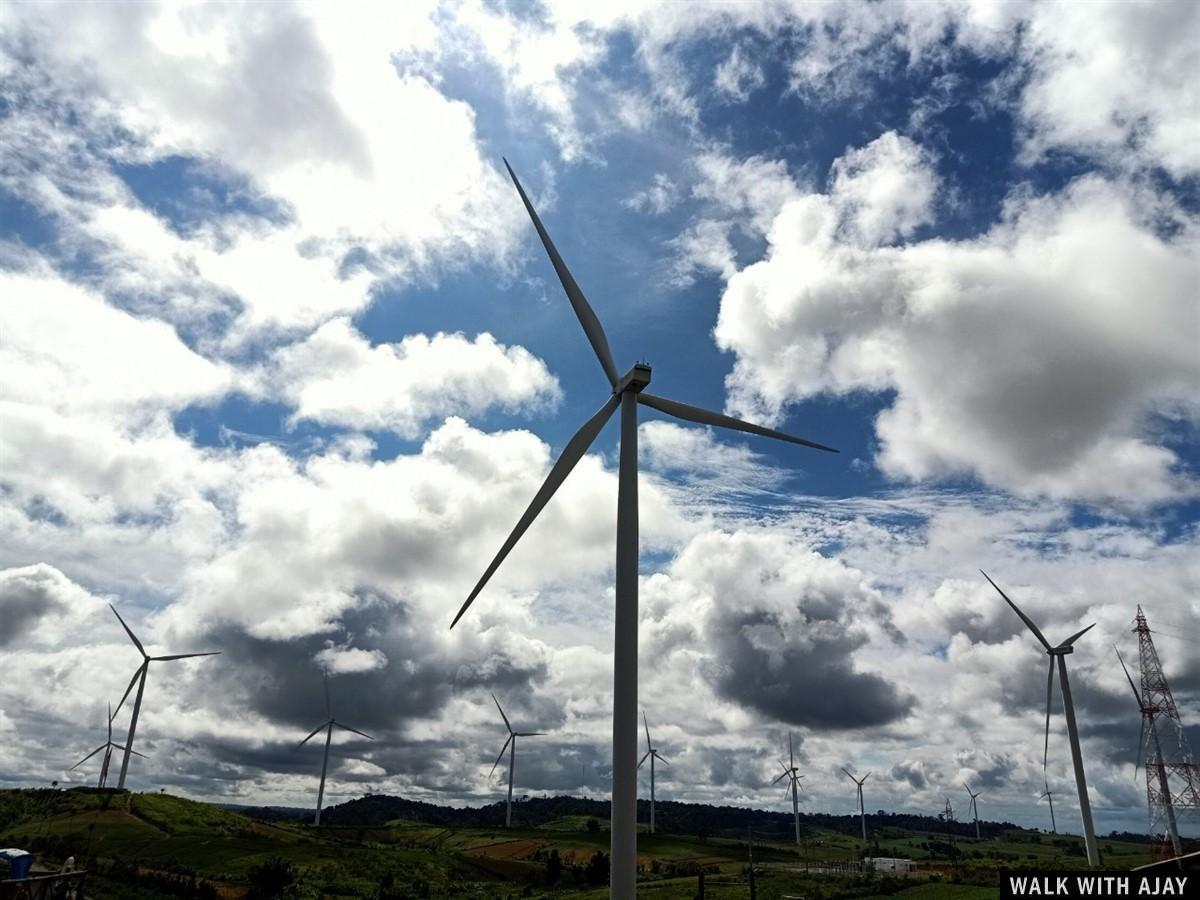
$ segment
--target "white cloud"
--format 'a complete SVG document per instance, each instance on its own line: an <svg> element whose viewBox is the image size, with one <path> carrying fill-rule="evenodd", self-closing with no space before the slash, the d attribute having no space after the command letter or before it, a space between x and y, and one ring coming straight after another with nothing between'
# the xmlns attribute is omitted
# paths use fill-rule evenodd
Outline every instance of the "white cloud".
<svg viewBox="0 0 1200 900"><path fill-rule="evenodd" d="M854 178L850 203L840 194L848 180L836 177L828 195L812 194L786 204L772 224L767 257L730 278L715 334L719 343L739 356L728 382L734 412L778 420L785 405L816 393L896 390L895 401L877 417L878 463L888 475L909 480L969 474L1014 492L1137 505L1160 502L1192 491L1173 451L1155 436L1155 415L1195 419L1198 375L1194 361L1196 236L1184 218L1172 237L1160 236L1156 225L1174 212L1165 198L1096 177L1081 178L1059 196L1035 197L1014 193L1003 221L975 240L930 240L899 247L856 246L839 238L847 224L878 239L920 221L926 210L890 205L896 196L886 189L864 203Z"/></svg>
<svg viewBox="0 0 1200 900"><path fill-rule="evenodd" d="M717 66L713 82L717 91L732 100L742 103L756 90L764 85L765 77L762 67L751 59L748 52L743 45L736 45L726 60Z"/></svg>
<svg viewBox="0 0 1200 900"><path fill-rule="evenodd" d="M561 396L557 383L542 362L521 347L504 347L487 333L470 340L460 334L411 335L394 344L371 345L345 318L329 321L303 341L278 349L264 376L273 396L282 396L294 408L291 421L308 420L366 430L392 430L407 438L416 437L428 422L453 414L476 416L495 406L511 411L534 412L552 406Z"/></svg>
<svg viewBox="0 0 1200 900"><path fill-rule="evenodd" d="M831 194L838 206L844 228L862 243L873 246L908 237L918 226L931 222L938 183L935 166L923 149L908 138L889 131L862 148L850 149L833 163Z"/></svg>
<svg viewBox="0 0 1200 900"><path fill-rule="evenodd" d="M654 215L660 215L674 207L678 201L678 188L670 178L664 173L658 173L654 176L653 183L648 187L635 193L623 203L626 207L640 211L648 212Z"/></svg>
<svg viewBox="0 0 1200 900"><path fill-rule="evenodd" d="M387 665L388 661L386 654L377 649L367 650L360 648L327 647L315 655L314 660L325 671L336 674L372 672Z"/></svg>

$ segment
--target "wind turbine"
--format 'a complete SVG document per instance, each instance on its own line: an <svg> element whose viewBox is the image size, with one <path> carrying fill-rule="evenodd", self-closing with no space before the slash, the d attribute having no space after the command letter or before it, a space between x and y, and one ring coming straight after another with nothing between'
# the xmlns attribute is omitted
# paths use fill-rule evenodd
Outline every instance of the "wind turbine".
<svg viewBox="0 0 1200 900"><path fill-rule="evenodd" d="M1149 727L1149 737L1154 749L1154 761L1146 767L1156 769L1164 808L1167 827L1167 834L1176 857L1183 856L1183 850L1179 835L1172 796L1169 784L1157 727L1155 721L1155 711L1143 705L1142 697L1134 683L1119 651L1114 644L1114 649L1129 683L1142 717L1141 731L1139 735L1138 752L1134 773L1135 778L1146 742L1147 723Z"/></svg>
<svg viewBox="0 0 1200 900"><path fill-rule="evenodd" d="M650 762L650 834L655 833L655 761L658 760L669 766L669 761L662 757L652 743L645 714L643 711L643 716L647 740L648 749L638 764L639 770L648 758Z"/></svg>
<svg viewBox="0 0 1200 900"><path fill-rule="evenodd" d="M973 816L977 840L981 840L977 804L977 798L981 796L981 792L972 792L969 786L965 783L963 785L970 797L970 811Z"/></svg>
<svg viewBox="0 0 1200 900"><path fill-rule="evenodd" d="M320 824L329 753L333 728L337 727L374 741L373 737L337 721L334 717L328 686L328 676L324 675L324 689L327 715L328 719L312 731L298 746L302 746L323 729L327 730L324 750L318 798L314 822L315 827Z"/></svg>
<svg viewBox="0 0 1200 900"><path fill-rule="evenodd" d="M516 737L540 736L545 733L538 733L534 732L524 733L513 731L509 722L494 694L491 694L501 715L508 732L508 736L489 775L490 779L506 750L509 750L509 772L505 827L511 827L511 812L515 759Z"/></svg>
<svg viewBox="0 0 1200 900"><path fill-rule="evenodd" d="M98 747L69 769L76 769L99 752L104 751L101 769L97 785L98 788L103 788L106 784L112 752L113 748L125 752L125 747L114 743L112 739L112 723L114 715L110 702L108 708L107 731L106 742ZM134 755L145 758L143 754L134 751Z"/></svg>
<svg viewBox="0 0 1200 900"><path fill-rule="evenodd" d="M1082 759L1077 727L1068 677L1065 657L1073 652L1073 643L1093 627L1094 623L1074 634L1053 648L1033 621L1004 593L986 573L981 571L984 576L1016 613L1042 645L1050 658L1047 685L1047 697L1044 760L1044 772L1048 757L1048 741L1054 670L1057 659L1066 721L1071 750L1085 841L1085 845L1089 866L1099 866L1099 857Z"/></svg>
<svg viewBox="0 0 1200 900"><path fill-rule="evenodd" d="M870 771L860 779L855 778L844 766L841 770L856 784L857 790L857 796L861 822L862 838L865 844L868 840L865 819L865 808L863 796L863 785L871 773Z"/></svg>
<svg viewBox="0 0 1200 900"><path fill-rule="evenodd" d="M154 661L164 662L204 656L219 655L220 651L169 655L153 657L148 655L142 643L134 634L111 604L110 608L117 617L127 634L142 656L143 661L134 674L117 708L118 713L136 682L138 686L129 727L119 778L118 789L124 789L132 749L148 672L149 664Z"/></svg>
<svg viewBox="0 0 1200 900"><path fill-rule="evenodd" d="M789 732L789 763L785 764L780 760L783 772L770 784L775 785L786 778L790 781L785 792L785 798L790 792L793 808L795 839L796 843L800 846L800 833L798 813L798 792L803 787L798 783L804 776L798 774L798 769L795 764L792 737Z"/></svg>
<svg viewBox="0 0 1200 900"><path fill-rule="evenodd" d="M1050 790L1047 783L1045 792L1038 798L1040 799L1044 798L1048 799L1050 812L1052 823L1052 833L1057 834L1053 803L1053 794Z"/></svg>
<svg viewBox="0 0 1200 900"><path fill-rule="evenodd" d="M505 159L505 165L611 387L611 395L570 440L521 518L454 618L451 628L459 621L481 590L591 445L619 405L621 412L615 579L613 759L613 790L611 806L611 890L614 897L634 897L636 892L637 705L638 580L637 407L638 403L683 420L722 427L834 452L830 447L683 403L644 392L651 379L651 366L638 362L624 376L619 376L603 328L547 233L515 174Z"/></svg>

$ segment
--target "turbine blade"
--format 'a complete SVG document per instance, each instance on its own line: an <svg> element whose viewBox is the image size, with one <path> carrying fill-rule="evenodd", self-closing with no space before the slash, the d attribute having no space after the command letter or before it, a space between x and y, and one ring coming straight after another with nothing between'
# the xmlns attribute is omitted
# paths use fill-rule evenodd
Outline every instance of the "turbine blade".
<svg viewBox="0 0 1200 900"><path fill-rule="evenodd" d="M1048 651L1052 649L1051 646L1033 621L1023 613L1020 609L999 587L983 570L980 570L984 576L1016 613Z"/></svg>
<svg viewBox="0 0 1200 900"><path fill-rule="evenodd" d="M845 767L841 767L841 771L843 771L846 775L848 777L853 781L858 782L854 777Z"/></svg>
<svg viewBox="0 0 1200 900"><path fill-rule="evenodd" d="M643 392L637 395L638 402L680 419L697 423L727 428L765 437L773 438L837 454L838 450L822 444L750 423L722 414Z"/></svg>
<svg viewBox="0 0 1200 900"><path fill-rule="evenodd" d="M503 746L489 774L489 779L490 779L508 747L510 742L513 740L513 735L510 733Z"/></svg>
<svg viewBox="0 0 1200 900"><path fill-rule="evenodd" d="M513 170L505 158L505 166L537 231L547 253L581 325L611 385L615 387L618 381L618 375L606 337L599 320L559 254Z"/></svg>
<svg viewBox="0 0 1200 900"><path fill-rule="evenodd" d="M297 746L302 746L306 743L321 730L330 724L328 721L323 723L316 728L302 741Z"/></svg>
<svg viewBox="0 0 1200 900"><path fill-rule="evenodd" d="M1047 689L1047 699L1045 723L1045 732L1044 755L1043 768L1045 773L1048 761L1048 742L1050 722L1053 681L1054 670L1055 666L1055 657L1051 655L1048 672Z"/></svg>
<svg viewBox="0 0 1200 900"><path fill-rule="evenodd" d="M785 778L791 773L786 771L779 776L773 781L771 783L772 786L776 784Z"/></svg>
<svg viewBox="0 0 1200 900"><path fill-rule="evenodd" d="M178 654L156 657L150 657L151 661L170 661L197 657L201 657L215 655L220 655L221 651L182 654Z"/></svg>
<svg viewBox="0 0 1200 900"><path fill-rule="evenodd" d="M134 674L116 709L113 713L114 717L119 712L134 686L147 664L147 660L144 660L142 664L136 669Z"/></svg>
<svg viewBox="0 0 1200 900"><path fill-rule="evenodd" d="M528 733L520 733L514 732L514 736L521 736L525 737L534 736L543 736L547 733L540 733L536 732Z"/></svg>
<svg viewBox="0 0 1200 900"><path fill-rule="evenodd" d="M792 783L788 783L790 784L785 788L785 792L784 797L785 799L789 798L794 788Z"/></svg>
<svg viewBox="0 0 1200 900"><path fill-rule="evenodd" d="M789 762L790 766L794 767L794 756L792 736L789 732Z"/></svg>
<svg viewBox="0 0 1200 900"><path fill-rule="evenodd" d="M1114 650L1121 665L1128 682L1140 708L1141 700L1140 693L1135 685L1119 651L1114 644Z"/></svg>
<svg viewBox="0 0 1200 900"><path fill-rule="evenodd" d="M108 604L122 625L124 629L143 657L147 655L142 644L128 626L112 604Z"/></svg>
<svg viewBox="0 0 1200 900"><path fill-rule="evenodd" d="M654 755L657 760L665 765L670 765L669 761L656 751L654 751Z"/></svg>
<svg viewBox="0 0 1200 900"><path fill-rule="evenodd" d="M491 695L503 719L507 729L511 735L512 731L511 726L498 701L493 692Z"/></svg>
<svg viewBox="0 0 1200 900"><path fill-rule="evenodd" d="M1140 766L1140 764L1145 744L1146 719L1143 715L1141 722L1139 734L1137 755L1135 761L1134 779L1136 780L1137 776L1137 771Z"/></svg>
<svg viewBox="0 0 1200 900"><path fill-rule="evenodd" d="M460 609L451 624L451 629L458 622L509 553L585 453L620 402L620 397L614 394L592 418L588 420L567 444L542 485L517 524Z"/></svg>
<svg viewBox="0 0 1200 900"><path fill-rule="evenodd" d="M116 749L124 752L128 752L133 755L138 756L144 759L148 759L148 757L141 753L137 751L133 751L131 750L127 751L125 747L114 743L112 746Z"/></svg>
<svg viewBox="0 0 1200 900"><path fill-rule="evenodd" d="M866 782L864 781L870 776L871 772L868 772L867 774L863 776L862 782Z"/></svg>
<svg viewBox="0 0 1200 900"><path fill-rule="evenodd" d="M1095 623L1093 623L1068 638L1060 644L1060 647L1065 647L1072 646L1076 640L1088 631L1095 627Z"/></svg>
<svg viewBox="0 0 1200 900"><path fill-rule="evenodd" d="M106 744L102 744L69 769L73 770L104 749L109 745Z"/></svg>
<svg viewBox="0 0 1200 900"><path fill-rule="evenodd" d="M650 751L647 751L640 760L638 764L639 770L642 766L650 756Z"/></svg>
<svg viewBox="0 0 1200 900"><path fill-rule="evenodd" d="M375 740L372 736L339 722L334 721L333 724L337 727L354 733L373 741Z"/></svg>
<svg viewBox="0 0 1200 900"><path fill-rule="evenodd" d="M652 748L652 743L648 727L648 720L647 722L645 711L643 711L643 717L647 742L648 747Z"/></svg>

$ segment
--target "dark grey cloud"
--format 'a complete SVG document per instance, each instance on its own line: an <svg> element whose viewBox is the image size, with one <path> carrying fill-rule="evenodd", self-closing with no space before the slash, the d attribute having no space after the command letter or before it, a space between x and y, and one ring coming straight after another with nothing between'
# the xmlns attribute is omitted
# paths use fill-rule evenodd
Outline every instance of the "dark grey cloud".
<svg viewBox="0 0 1200 900"><path fill-rule="evenodd" d="M779 721L820 730L837 730L885 725L906 716L915 701L880 675L855 671L851 655L865 640L844 630L823 627L805 635L789 634L772 614L761 609L748 612L718 613L708 629L709 640L714 643L714 661L709 672L715 688L722 698L752 707ZM769 639L770 648L765 647L761 637Z"/></svg>
<svg viewBox="0 0 1200 900"><path fill-rule="evenodd" d="M47 568L29 572L20 577L6 579L0 583L0 647L15 643L34 627L46 614L58 614L66 611L66 605L54 592L60 581L54 577L54 571Z"/></svg>
<svg viewBox="0 0 1200 900"><path fill-rule="evenodd" d="M921 790L928 786L929 782L923 763L906 760L893 766L890 772L892 780L905 782L914 789Z"/></svg>

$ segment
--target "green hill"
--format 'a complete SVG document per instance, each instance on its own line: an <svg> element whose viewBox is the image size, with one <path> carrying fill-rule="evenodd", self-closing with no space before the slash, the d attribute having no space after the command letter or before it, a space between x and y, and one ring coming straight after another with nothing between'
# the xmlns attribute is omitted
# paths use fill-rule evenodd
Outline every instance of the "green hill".
<svg viewBox="0 0 1200 900"><path fill-rule="evenodd" d="M556 797L516 804L518 826L508 831L492 822L496 809L455 810L375 795L327 810L329 824L317 829L297 821L263 821L238 812L167 795L81 789L0 791L0 844L34 850L41 864L55 869L68 855L89 869L89 899L153 900L166 897L223 898L287 897L296 900L336 897L387 900L411 897L606 897L608 826L604 803ZM837 817L805 816L800 848L770 812L664 803L660 811L668 832L638 837L642 879L654 898L694 898L703 872L708 897L747 896L746 827L753 833L758 898L802 895L813 900L901 896L914 900L985 900L996 897L996 869L1027 866L1068 867L1084 863L1079 838L1047 835L992 823L983 841L895 823L925 824L909 817L872 816L872 855L909 857L921 864L915 880L896 881L839 870L863 856L863 844ZM1149 860L1148 844L1101 839L1106 868L1126 868Z"/></svg>

